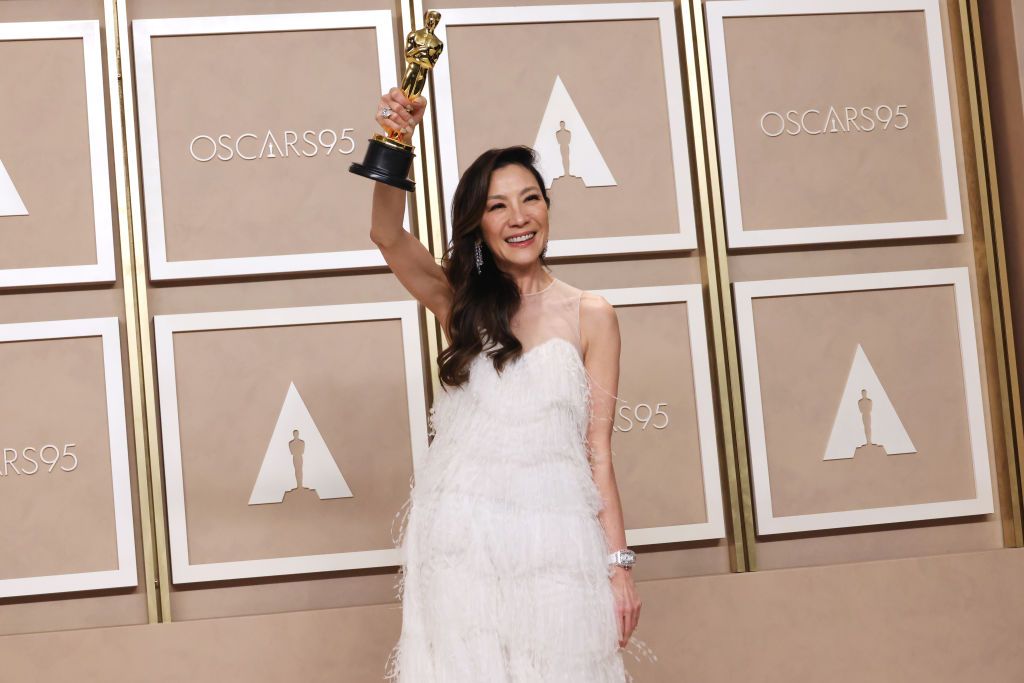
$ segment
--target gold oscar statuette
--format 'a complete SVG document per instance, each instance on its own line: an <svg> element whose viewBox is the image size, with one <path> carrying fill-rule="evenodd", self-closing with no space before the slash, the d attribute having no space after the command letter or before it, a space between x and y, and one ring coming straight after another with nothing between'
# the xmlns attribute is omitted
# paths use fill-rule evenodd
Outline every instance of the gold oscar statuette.
<svg viewBox="0 0 1024 683"><path fill-rule="evenodd" d="M403 142L401 132L388 130L386 135L376 134L370 139L363 163L351 163L350 172L409 191L414 191L415 183L408 178L414 156L414 147ZM405 55L407 66L400 88L410 100L417 98L425 87L428 75L443 51L443 43L433 34L441 16L438 11L426 11L424 28L410 32L407 37Z"/></svg>

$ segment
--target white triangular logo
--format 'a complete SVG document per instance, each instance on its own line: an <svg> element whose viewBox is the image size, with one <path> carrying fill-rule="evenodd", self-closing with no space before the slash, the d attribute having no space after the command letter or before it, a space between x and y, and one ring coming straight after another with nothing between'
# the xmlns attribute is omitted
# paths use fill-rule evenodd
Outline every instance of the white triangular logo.
<svg viewBox="0 0 1024 683"><path fill-rule="evenodd" d="M830 460L853 458L857 448L870 444L881 446L888 455L912 453L917 452L862 347L858 344L823 459Z"/></svg>
<svg viewBox="0 0 1024 683"><path fill-rule="evenodd" d="M24 216L29 214L7 171L2 161L0 161L0 217L11 216Z"/></svg>
<svg viewBox="0 0 1024 683"><path fill-rule="evenodd" d="M351 491L293 382L289 387L262 463L261 468L249 500L250 505L282 502L286 493L297 488L300 478L303 487L315 490L320 499L352 497Z"/></svg>
<svg viewBox="0 0 1024 683"><path fill-rule="evenodd" d="M546 188L550 189L554 180L566 175L566 164L568 164L568 175L580 178L587 187L604 186L613 186L617 184L601 154L583 119L572 100L560 76L556 77L533 147L538 154L541 173L545 180Z"/></svg>

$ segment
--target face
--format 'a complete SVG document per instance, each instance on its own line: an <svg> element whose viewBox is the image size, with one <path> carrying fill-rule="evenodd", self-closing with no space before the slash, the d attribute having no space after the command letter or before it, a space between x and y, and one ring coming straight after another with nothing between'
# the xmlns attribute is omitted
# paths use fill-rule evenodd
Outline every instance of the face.
<svg viewBox="0 0 1024 683"><path fill-rule="evenodd" d="M529 267L539 259L540 254L548 239L548 209L536 179L530 171L518 164L512 164L492 172L484 213L481 223L484 240L497 262L504 270L523 269Z"/></svg>

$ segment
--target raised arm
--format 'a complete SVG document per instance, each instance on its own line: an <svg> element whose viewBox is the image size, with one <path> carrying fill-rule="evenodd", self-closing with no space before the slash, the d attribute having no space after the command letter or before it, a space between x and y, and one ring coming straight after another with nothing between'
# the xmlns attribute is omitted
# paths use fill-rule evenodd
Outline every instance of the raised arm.
<svg viewBox="0 0 1024 683"><path fill-rule="evenodd" d="M603 500L603 507L598 517L603 528L609 553L626 547L625 528L621 504L613 466L611 444L617 399L621 342L618 320L614 308L602 297L585 292L581 300L580 323L585 366L590 384L591 412L587 435L587 442L593 478ZM615 566L611 579L616 605L616 615L620 630L620 646L624 646L637 625L641 605L630 570Z"/></svg>
<svg viewBox="0 0 1024 683"><path fill-rule="evenodd" d="M446 329L452 298L448 283L440 266L426 247L415 237L402 227L407 195L404 191L379 182L374 184L370 237L380 250L387 264L409 293L437 316L443 329ZM400 89L394 88L381 98L376 119L385 129L401 131L405 142L411 142L413 131L422 119L426 104L426 99L420 96L411 102ZM380 113L386 107L392 110L391 116L385 120Z"/></svg>

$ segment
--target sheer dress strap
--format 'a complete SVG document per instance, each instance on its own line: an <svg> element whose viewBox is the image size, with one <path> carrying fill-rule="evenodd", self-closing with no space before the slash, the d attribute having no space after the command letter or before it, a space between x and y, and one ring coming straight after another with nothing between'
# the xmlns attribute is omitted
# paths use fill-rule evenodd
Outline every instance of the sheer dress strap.
<svg viewBox="0 0 1024 683"><path fill-rule="evenodd" d="M583 291L556 278L539 292L523 295L520 308L513 317L511 323L513 332L523 345L524 353L554 339L562 339L569 342L582 355L580 324L580 304Z"/></svg>

